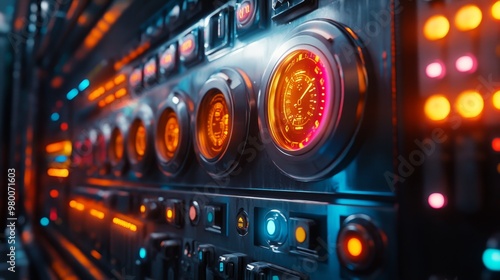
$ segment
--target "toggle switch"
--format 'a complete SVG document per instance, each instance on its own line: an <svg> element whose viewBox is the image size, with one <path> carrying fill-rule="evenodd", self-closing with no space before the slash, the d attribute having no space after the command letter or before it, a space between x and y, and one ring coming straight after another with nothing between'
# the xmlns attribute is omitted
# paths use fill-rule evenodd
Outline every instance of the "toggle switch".
<svg viewBox="0 0 500 280"><path fill-rule="evenodd" d="M243 271L242 267L244 266L245 262L246 255L239 253L235 253L231 254L221 255L218 260L216 267L220 276L224 279L229 279L236 280L243 279Z"/></svg>

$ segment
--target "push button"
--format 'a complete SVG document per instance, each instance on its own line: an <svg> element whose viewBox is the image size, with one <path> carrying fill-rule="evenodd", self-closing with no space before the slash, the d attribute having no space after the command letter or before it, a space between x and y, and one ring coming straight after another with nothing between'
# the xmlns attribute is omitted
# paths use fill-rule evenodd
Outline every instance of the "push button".
<svg viewBox="0 0 500 280"><path fill-rule="evenodd" d="M298 218L290 218L290 231L289 235L291 236L291 246L299 250L303 250L310 251L314 250L316 247L315 241L317 237L317 227L315 221L310 219Z"/></svg>
<svg viewBox="0 0 500 280"><path fill-rule="evenodd" d="M158 201L153 200L145 199L141 205L140 204L139 211L140 213L143 218L151 220L155 220L159 218L162 210L162 207Z"/></svg>
<svg viewBox="0 0 500 280"><path fill-rule="evenodd" d="M220 233L222 233L222 231L224 227L224 211L222 206L214 205L207 205L209 206L205 206L205 229L209 231Z"/></svg>
<svg viewBox="0 0 500 280"><path fill-rule="evenodd" d="M176 44L171 44L161 53L160 58L160 71L162 74L166 74L171 72L175 70L177 66L177 49Z"/></svg>
<svg viewBox="0 0 500 280"><path fill-rule="evenodd" d="M237 0L235 15L236 21L236 27L238 35L241 35L250 31L259 29L264 27L264 20L263 14L265 10L265 5L262 0Z"/></svg>
<svg viewBox="0 0 500 280"><path fill-rule="evenodd" d="M167 223L168 223L177 227L182 227L183 223L183 205L182 201L178 200L174 200L170 199L172 200L167 200L165 210L165 216Z"/></svg>
<svg viewBox="0 0 500 280"><path fill-rule="evenodd" d="M180 39L179 43L180 61L187 65L197 62L201 60L200 52L199 37L199 32L198 28L193 29L193 30L186 34Z"/></svg>
<svg viewBox="0 0 500 280"><path fill-rule="evenodd" d="M213 53L221 49L230 45L230 41L232 32L231 27L232 26L231 21L233 12L231 7L226 7L226 8L215 14L207 18L205 22L205 54L208 55Z"/></svg>

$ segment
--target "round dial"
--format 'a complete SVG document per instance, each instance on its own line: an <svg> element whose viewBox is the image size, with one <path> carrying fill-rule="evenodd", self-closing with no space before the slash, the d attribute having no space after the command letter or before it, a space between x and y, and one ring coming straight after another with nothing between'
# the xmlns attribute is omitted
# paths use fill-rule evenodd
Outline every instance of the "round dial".
<svg viewBox="0 0 500 280"><path fill-rule="evenodd" d="M215 157L220 154L220 153L227 144L231 132L230 125L230 119L229 110L224 95L219 91L215 90L208 93L204 99L202 104L203 108L200 117L200 138L202 145L200 145L203 156L210 159Z"/></svg>
<svg viewBox="0 0 500 280"><path fill-rule="evenodd" d="M180 128L178 120L176 114L171 109L167 116L167 120L165 126L164 141L166 149L166 153L169 158L173 157L176 151L179 144L180 132Z"/></svg>
<svg viewBox="0 0 500 280"><path fill-rule="evenodd" d="M143 123L141 122L140 122L137 127L135 135L135 150L138 156L142 157L145 153L147 144L147 132L145 127Z"/></svg>
<svg viewBox="0 0 500 280"><path fill-rule="evenodd" d="M288 151L296 151L304 149L320 135L325 125L328 109L332 102L328 96L329 88L328 70L319 55L309 50L296 50L285 57L276 67L271 79L268 91L269 95L267 111L269 128L274 142L282 149Z"/></svg>

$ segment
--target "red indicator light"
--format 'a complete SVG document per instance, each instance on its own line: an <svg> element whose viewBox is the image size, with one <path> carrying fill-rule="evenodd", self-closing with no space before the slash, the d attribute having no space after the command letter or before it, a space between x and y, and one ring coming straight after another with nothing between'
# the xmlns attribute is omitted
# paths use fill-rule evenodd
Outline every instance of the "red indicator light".
<svg viewBox="0 0 500 280"><path fill-rule="evenodd" d="M154 76L156 73L156 63L154 59L150 61L145 65L144 73L145 71L145 76L148 77Z"/></svg>
<svg viewBox="0 0 500 280"><path fill-rule="evenodd" d="M251 1L244 1L239 7L237 11L237 18L239 23L242 24L246 24L250 19L253 12L253 7Z"/></svg>
<svg viewBox="0 0 500 280"><path fill-rule="evenodd" d="M194 50L195 48L195 38L193 34L188 34L184 39L180 46L180 51L183 56L187 56L191 54Z"/></svg>
<svg viewBox="0 0 500 280"><path fill-rule="evenodd" d="M435 209L439 209L445 206L446 202L446 199L444 195L440 193L431 193L428 198L428 202L431 207Z"/></svg>
<svg viewBox="0 0 500 280"><path fill-rule="evenodd" d="M55 208L51 208L49 216L50 220L53 221L57 220L58 217L57 212Z"/></svg>
<svg viewBox="0 0 500 280"><path fill-rule="evenodd" d="M52 198L56 198L60 195L59 194L58 190L54 189L52 189L49 194L50 194L50 197Z"/></svg>
<svg viewBox="0 0 500 280"><path fill-rule="evenodd" d="M68 128L68 124L65 122L64 122L60 124L60 128L62 131L66 131Z"/></svg>
<svg viewBox="0 0 500 280"><path fill-rule="evenodd" d="M500 137L496 137L498 138L494 138L491 143L492 149L496 152L500 152Z"/></svg>
<svg viewBox="0 0 500 280"><path fill-rule="evenodd" d="M142 74L140 69L135 69L130 76L129 81L131 86L135 87L136 86L140 84L142 78Z"/></svg>

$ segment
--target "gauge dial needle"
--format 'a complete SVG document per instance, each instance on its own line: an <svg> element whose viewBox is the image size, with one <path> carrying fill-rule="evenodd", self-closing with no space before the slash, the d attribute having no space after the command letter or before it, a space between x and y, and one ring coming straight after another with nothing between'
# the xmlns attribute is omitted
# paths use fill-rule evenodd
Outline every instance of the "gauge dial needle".
<svg viewBox="0 0 500 280"><path fill-rule="evenodd" d="M297 101L297 105L301 105L301 101L302 99L305 95L310 89L312 85L312 83L309 83L308 87L307 88L301 96Z"/></svg>

